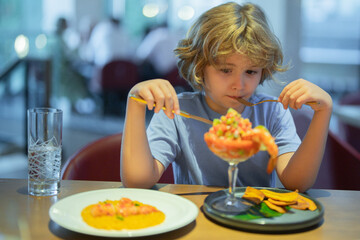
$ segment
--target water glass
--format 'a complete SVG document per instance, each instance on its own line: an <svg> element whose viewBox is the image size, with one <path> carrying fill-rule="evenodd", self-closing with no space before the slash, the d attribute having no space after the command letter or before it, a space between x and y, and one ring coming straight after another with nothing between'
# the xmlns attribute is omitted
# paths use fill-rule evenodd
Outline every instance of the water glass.
<svg viewBox="0 0 360 240"><path fill-rule="evenodd" d="M34 108L28 110L27 114L28 120L28 194L36 196L49 196L58 194L60 190L61 159L62 145L62 117L63 113L62 110L53 108Z"/></svg>

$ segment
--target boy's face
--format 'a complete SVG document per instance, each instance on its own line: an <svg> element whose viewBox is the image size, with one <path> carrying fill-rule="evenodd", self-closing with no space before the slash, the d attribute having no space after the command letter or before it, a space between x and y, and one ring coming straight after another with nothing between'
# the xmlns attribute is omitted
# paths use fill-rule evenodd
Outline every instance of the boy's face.
<svg viewBox="0 0 360 240"><path fill-rule="evenodd" d="M241 97L247 100L254 92L260 81L262 74L262 68L253 65L249 58L244 55L238 54L233 54L226 57L217 59L216 67L209 65L204 68L204 83L205 99L212 110L221 114L226 114L228 108L235 108L239 113L243 112L245 106L237 101L236 98Z"/></svg>

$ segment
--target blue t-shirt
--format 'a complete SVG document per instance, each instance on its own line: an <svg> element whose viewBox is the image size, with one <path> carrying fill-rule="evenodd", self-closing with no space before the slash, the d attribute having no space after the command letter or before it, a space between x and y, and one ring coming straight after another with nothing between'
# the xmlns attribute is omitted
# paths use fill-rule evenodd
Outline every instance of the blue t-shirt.
<svg viewBox="0 0 360 240"><path fill-rule="evenodd" d="M162 111L154 115L148 127L147 132L148 139L153 157L161 162L166 168L169 164L173 163L175 183L180 184L196 184L203 185L224 186L228 187L228 163L224 161L212 153L207 146L204 140L204 133L208 131L211 126L202 122L176 115L174 119L169 119ZM300 140L297 134L295 125L289 110L285 110L280 103L264 103L251 107L246 107L241 114L243 118L248 118L254 127L258 125L264 125L276 139L275 141L279 149L279 155L289 152L295 152L300 144ZM275 175L265 173L270 155L265 151L261 151L246 161L238 164L239 171L236 186L252 186L275 187ZM211 120L222 116L210 109L205 100L205 98L201 92L186 92L178 95L181 110ZM258 102L265 99L275 99L263 94L257 94L250 98L250 102Z"/></svg>

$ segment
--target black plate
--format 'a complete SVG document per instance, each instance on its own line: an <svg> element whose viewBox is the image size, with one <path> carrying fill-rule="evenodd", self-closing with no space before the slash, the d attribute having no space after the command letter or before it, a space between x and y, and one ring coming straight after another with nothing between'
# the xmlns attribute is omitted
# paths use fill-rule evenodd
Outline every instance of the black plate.
<svg viewBox="0 0 360 240"><path fill-rule="evenodd" d="M212 207L214 201L221 199L225 199L227 195L228 189L225 189L212 193L205 199L204 206L204 211L206 216L215 221L227 226L240 229L258 232L283 232L294 231L309 228L316 225L323 219L324 211L323 205L315 199L303 194L302 195L312 200L317 206L316 211L291 209L289 212L277 217L269 218L263 218L247 220L242 220L234 217L234 215L224 213L218 211ZM241 197L244 193L246 189L245 187L239 187L235 189L235 197ZM270 188L256 188L259 189L266 189L277 192L284 193L289 191L284 189Z"/></svg>

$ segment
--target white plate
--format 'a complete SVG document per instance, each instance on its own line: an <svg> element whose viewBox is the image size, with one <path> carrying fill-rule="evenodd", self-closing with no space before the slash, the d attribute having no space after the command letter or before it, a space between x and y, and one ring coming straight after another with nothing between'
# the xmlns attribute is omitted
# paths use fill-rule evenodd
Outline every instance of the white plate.
<svg viewBox="0 0 360 240"><path fill-rule="evenodd" d="M50 218L59 225L65 228L73 231L90 235L110 237L137 237L158 234L174 230L182 227L190 223L196 219L199 211L197 206L192 202L182 197L173 194L152 190L141 189L121 188L116 189L107 189L85 192L77 194L64 198L52 205L49 211ZM107 200L118 200L123 197L126 197L147 204L153 205L166 215L165 221L157 226L136 230L103 230L94 228L86 224L81 217L81 211L88 205Z"/></svg>

